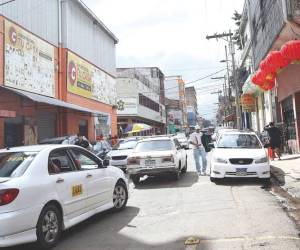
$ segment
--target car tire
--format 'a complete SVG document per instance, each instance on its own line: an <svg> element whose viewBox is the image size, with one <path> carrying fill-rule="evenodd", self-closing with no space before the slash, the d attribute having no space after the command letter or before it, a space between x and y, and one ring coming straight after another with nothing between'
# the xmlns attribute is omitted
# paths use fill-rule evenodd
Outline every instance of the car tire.
<svg viewBox="0 0 300 250"><path fill-rule="evenodd" d="M44 207L39 217L38 222L36 228L37 241L41 249L50 249L54 247L55 247L61 236L62 230L62 216L61 212L58 208L58 207L53 204L49 204Z"/></svg>
<svg viewBox="0 0 300 250"><path fill-rule="evenodd" d="M183 173L183 174L187 172L187 156L186 159L184 167L181 169L181 173Z"/></svg>
<svg viewBox="0 0 300 250"><path fill-rule="evenodd" d="M216 184L219 184L220 183L220 179L218 178L216 178L210 177L210 181Z"/></svg>
<svg viewBox="0 0 300 250"><path fill-rule="evenodd" d="M113 210L117 212L118 212L124 209L126 206L128 199L128 191L126 185L126 184L121 181L118 181L113 191L113 206L114 204Z"/></svg>
<svg viewBox="0 0 300 250"><path fill-rule="evenodd" d="M269 178L262 178L261 180L263 185L266 186L270 186L271 184L271 179Z"/></svg>
<svg viewBox="0 0 300 250"><path fill-rule="evenodd" d="M132 181L134 184L134 185L138 185L140 182L140 177L136 175L131 175L130 177Z"/></svg>
<svg viewBox="0 0 300 250"><path fill-rule="evenodd" d="M180 163L178 170L176 170L173 174L173 178L176 182L177 181L180 179L181 171L181 165Z"/></svg>

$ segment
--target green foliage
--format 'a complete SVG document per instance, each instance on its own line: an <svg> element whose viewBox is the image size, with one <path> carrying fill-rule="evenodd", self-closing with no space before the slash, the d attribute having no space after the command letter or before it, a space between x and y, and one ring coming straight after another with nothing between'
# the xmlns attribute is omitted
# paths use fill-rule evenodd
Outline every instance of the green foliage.
<svg viewBox="0 0 300 250"><path fill-rule="evenodd" d="M242 43L239 30L241 22L242 16L241 14L240 14L235 10L232 17L232 20L234 20L235 24L237 27L237 28L234 32L233 38L234 42L237 46L239 50L242 50Z"/></svg>

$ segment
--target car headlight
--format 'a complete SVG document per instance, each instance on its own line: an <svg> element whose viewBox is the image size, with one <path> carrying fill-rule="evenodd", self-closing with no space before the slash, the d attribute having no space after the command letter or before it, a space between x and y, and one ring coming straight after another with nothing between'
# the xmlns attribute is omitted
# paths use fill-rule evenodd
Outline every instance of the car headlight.
<svg viewBox="0 0 300 250"><path fill-rule="evenodd" d="M214 160L216 163L221 163L225 164L229 162L226 160L226 159L218 157L215 157Z"/></svg>
<svg viewBox="0 0 300 250"><path fill-rule="evenodd" d="M265 156L261 158L255 160L255 163L259 164L260 163L264 163L268 162L268 157Z"/></svg>

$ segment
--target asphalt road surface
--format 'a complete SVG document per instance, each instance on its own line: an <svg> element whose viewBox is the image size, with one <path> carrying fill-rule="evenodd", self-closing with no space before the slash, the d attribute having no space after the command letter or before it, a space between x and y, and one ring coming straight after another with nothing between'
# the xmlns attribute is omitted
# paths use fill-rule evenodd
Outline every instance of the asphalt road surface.
<svg viewBox="0 0 300 250"><path fill-rule="evenodd" d="M136 250L151 249L163 250L192 249L231 249L268 249L289 250L300 249L300 241L297 230L293 222L280 206L276 198L263 188L259 181L247 180L229 180L219 185L211 183L208 176L198 177L195 171L194 163L190 150L188 154L189 158L188 171L179 181L174 181L168 177L145 179L138 187L130 186L130 198L127 209L119 213L106 212L98 215L80 224L65 232L56 250L121 250L132 249ZM27 250L37 249L33 243L9 249L18 249ZM185 241L193 235L196 245L185 245Z"/></svg>

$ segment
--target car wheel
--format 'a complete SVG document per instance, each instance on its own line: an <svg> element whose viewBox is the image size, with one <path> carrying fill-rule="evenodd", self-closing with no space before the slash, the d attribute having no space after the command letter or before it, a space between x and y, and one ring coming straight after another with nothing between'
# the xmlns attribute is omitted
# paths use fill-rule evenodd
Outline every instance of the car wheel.
<svg viewBox="0 0 300 250"><path fill-rule="evenodd" d="M271 185L271 181L270 178L262 178L261 180L264 186L270 186Z"/></svg>
<svg viewBox="0 0 300 250"><path fill-rule="evenodd" d="M131 178L133 183L136 185L138 185L140 181L140 177L136 175L131 175L131 177L129 178Z"/></svg>
<svg viewBox="0 0 300 250"><path fill-rule="evenodd" d="M220 179L218 178L216 178L210 177L210 181L216 184L219 184L220 183Z"/></svg>
<svg viewBox="0 0 300 250"><path fill-rule="evenodd" d="M186 159L184 167L181 169L181 173L186 173L187 171L187 156Z"/></svg>
<svg viewBox="0 0 300 250"><path fill-rule="evenodd" d="M116 185L113 192L113 201L114 209L115 211L119 211L123 210L126 206L128 198L128 191L126 186L123 182L119 181Z"/></svg>
<svg viewBox="0 0 300 250"><path fill-rule="evenodd" d="M54 247L57 243L61 235L62 231L62 215L59 209L55 205L51 204L50 204L46 206L45 206L42 211L39 217L36 229L37 239L39 245L44 249L50 249Z"/></svg>

